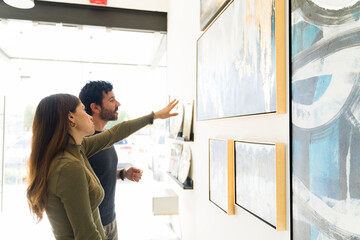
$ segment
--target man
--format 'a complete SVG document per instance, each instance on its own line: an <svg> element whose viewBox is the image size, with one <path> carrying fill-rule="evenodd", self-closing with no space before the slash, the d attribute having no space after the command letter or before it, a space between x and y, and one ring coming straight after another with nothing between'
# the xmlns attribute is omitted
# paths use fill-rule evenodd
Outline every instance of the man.
<svg viewBox="0 0 360 240"><path fill-rule="evenodd" d="M123 180L126 178L132 181L138 182L142 176L142 170L132 167L128 169L117 170L118 159L114 146L111 147L102 151L89 158L89 161L95 173L98 177L105 191L105 196L103 201L99 207L101 218L108 240L117 240L118 238L115 209L115 196L116 180L119 179ZM91 81L84 86L81 90L79 97L85 107L87 113L92 116L95 127L95 134L97 134L104 131L104 128L108 121L117 120L118 115L117 111L120 104L116 99L113 92L113 87L111 83L103 81Z"/></svg>

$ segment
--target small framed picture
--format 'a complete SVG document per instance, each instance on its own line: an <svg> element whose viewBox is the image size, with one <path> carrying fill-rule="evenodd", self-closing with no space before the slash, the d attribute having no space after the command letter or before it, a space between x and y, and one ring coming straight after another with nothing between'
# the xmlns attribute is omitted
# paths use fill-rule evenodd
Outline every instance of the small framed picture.
<svg viewBox="0 0 360 240"><path fill-rule="evenodd" d="M233 215L235 210L234 205L234 166L233 149L234 145L232 140L216 139L209 139L209 200L229 215Z"/></svg>
<svg viewBox="0 0 360 240"><path fill-rule="evenodd" d="M264 143L240 141L235 141L235 204L239 206L279 231L286 230L285 185L285 144L281 143Z"/></svg>

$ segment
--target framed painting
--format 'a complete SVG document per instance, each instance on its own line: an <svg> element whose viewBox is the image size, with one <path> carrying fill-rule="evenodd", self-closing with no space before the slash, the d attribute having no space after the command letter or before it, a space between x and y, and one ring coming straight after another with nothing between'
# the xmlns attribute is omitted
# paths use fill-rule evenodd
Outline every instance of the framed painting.
<svg viewBox="0 0 360 240"><path fill-rule="evenodd" d="M173 112L177 112L178 114L178 115L169 119L169 137L175 139L179 137L182 137L183 131L184 113L184 107L183 103L179 102L177 106L174 108Z"/></svg>
<svg viewBox="0 0 360 240"><path fill-rule="evenodd" d="M191 149L189 145L185 144L184 143L180 160L178 176L178 180L183 184L185 183L189 175L191 164Z"/></svg>
<svg viewBox="0 0 360 240"><path fill-rule="evenodd" d="M360 139L360 7L360 2L347 0L343 1L292 0L290 8L290 30L291 64L290 68L291 84L291 199L292 205L291 218L292 240L335 239L360 239Z"/></svg>
<svg viewBox="0 0 360 240"><path fill-rule="evenodd" d="M242 141L235 141L235 204L239 206L279 231L286 230L286 213L285 176L285 144L281 143L258 143Z"/></svg>
<svg viewBox="0 0 360 240"><path fill-rule="evenodd" d="M193 101L191 101L189 102L184 103L184 114L183 129L182 133L183 132L182 136L185 141L188 141L193 140Z"/></svg>
<svg viewBox="0 0 360 240"><path fill-rule="evenodd" d="M197 120L203 120L270 113L286 113L285 66L285 16L284 0L271 0L267 1L255 0L253 1L232 1L200 37L197 42Z"/></svg>
<svg viewBox="0 0 360 240"><path fill-rule="evenodd" d="M233 215L235 210L234 207L234 159L233 155L234 149L234 145L232 140L213 139L209 139L209 200L229 215Z"/></svg>
<svg viewBox="0 0 360 240"><path fill-rule="evenodd" d="M221 11L230 1L231 0L200 0L200 24L201 30L204 30L209 24Z"/></svg>
<svg viewBox="0 0 360 240"><path fill-rule="evenodd" d="M181 143L177 143L173 142L175 143L171 143L170 157L169 168L169 172L174 178L178 178L179 167L180 165L180 160L183 148L183 146Z"/></svg>

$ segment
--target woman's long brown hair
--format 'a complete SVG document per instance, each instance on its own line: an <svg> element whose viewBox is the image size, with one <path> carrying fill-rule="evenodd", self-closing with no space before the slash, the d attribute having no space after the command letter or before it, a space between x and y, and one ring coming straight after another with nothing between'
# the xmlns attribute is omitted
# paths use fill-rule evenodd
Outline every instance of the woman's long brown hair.
<svg viewBox="0 0 360 240"><path fill-rule="evenodd" d="M41 220L47 203L47 185L54 157L59 153L64 151L66 145L71 137L69 134L69 126L68 115L70 112L75 113L77 107L80 102L77 97L69 94L56 94L43 98L37 107L33 123L32 130L33 134L31 146L31 152L29 160L29 169L27 195L29 205L31 211L39 222Z"/></svg>

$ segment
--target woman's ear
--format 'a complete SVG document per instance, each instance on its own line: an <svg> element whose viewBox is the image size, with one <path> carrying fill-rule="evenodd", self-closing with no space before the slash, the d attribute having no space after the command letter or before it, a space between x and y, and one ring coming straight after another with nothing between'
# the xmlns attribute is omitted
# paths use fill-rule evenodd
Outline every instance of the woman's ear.
<svg viewBox="0 0 360 240"><path fill-rule="evenodd" d="M101 108L98 104L94 103L91 103L90 106L91 111L92 109L92 113L100 113L101 109Z"/></svg>
<svg viewBox="0 0 360 240"><path fill-rule="evenodd" d="M71 112L70 111L68 115L68 119L70 122L74 122L74 114Z"/></svg>

